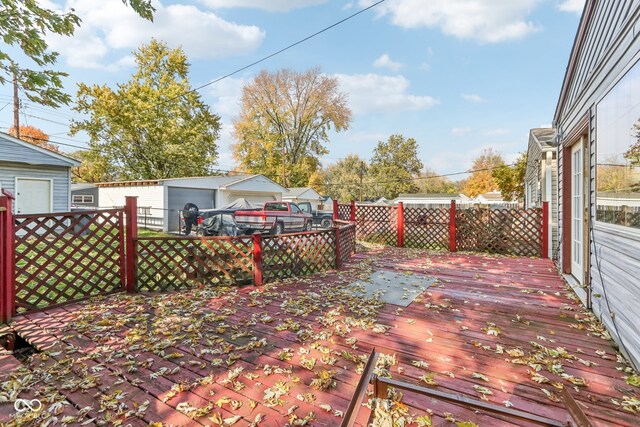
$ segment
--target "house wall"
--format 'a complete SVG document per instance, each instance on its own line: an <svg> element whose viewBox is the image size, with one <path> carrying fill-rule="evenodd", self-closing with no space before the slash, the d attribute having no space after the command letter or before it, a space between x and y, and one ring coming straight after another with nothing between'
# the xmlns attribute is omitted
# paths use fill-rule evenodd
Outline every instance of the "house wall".
<svg viewBox="0 0 640 427"><path fill-rule="evenodd" d="M593 14L586 29L586 39L576 59L575 73L568 75L564 85L566 100L556 113L556 123L561 136L561 147L558 153L559 194L566 195L563 183L564 174L569 170L565 163L570 161L562 146L576 136L582 122L586 120L588 138L586 142L588 180L585 189L589 209L588 238L585 242L589 249L587 257L587 288L590 292L590 301L583 290L577 289L577 293L586 304L590 303L595 314L600 318L616 341L636 365L640 365L640 312L637 308L640 290L640 232L629 228L595 222L595 196L596 155L597 145L595 123L596 105L625 73L640 57L640 28L637 23L640 16L638 0L590 0L587 4L587 13L592 8ZM565 226L562 215L570 206L570 200L559 197L559 232L561 236ZM561 244L559 265L563 265L565 244ZM614 313L615 323L610 313Z"/></svg>
<svg viewBox="0 0 640 427"><path fill-rule="evenodd" d="M99 208L99 191L98 187L88 187L90 188L75 189L71 190L71 199L72 197L71 203L74 208ZM73 202L73 195L93 195L93 203L81 203Z"/></svg>
<svg viewBox="0 0 640 427"><path fill-rule="evenodd" d="M137 200L139 223L147 216L147 227L161 229L165 231L168 223L169 213L166 208L165 187L162 185L151 185L145 186L140 185L134 186L99 187L98 195L99 203L99 208L106 209L125 206L125 196L136 196Z"/></svg>
<svg viewBox="0 0 640 427"><path fill-rule="evenodd" d="M539 145L536 141L533 136L530 135L527 154L527 166L525 174L525 207L528 208L540 207L540 197L539 186L541 175L541 167L542 151Z"/></svg>
<svg viewBox="0 0 640 427"><path fill-rule="evenodd" d="M243 198L252 203L261 204L268 201L273 201L282 200L282 193L278 192L250 191L240 191L235 189L233 190L222 190L218 191L218 202L217 207L222 207L227 206L239 198Z"/></svg>
<svg viewBox="0 0 640 427"><path fill-rule="evenodd" d="M70 209L70 168L62 166L32 165L27 165L22 163L0 162L0 184L2 188L15 194L15 177L32 178L51 179L53 184L53 202L52 207L54 212L68 212Z"/></svg>

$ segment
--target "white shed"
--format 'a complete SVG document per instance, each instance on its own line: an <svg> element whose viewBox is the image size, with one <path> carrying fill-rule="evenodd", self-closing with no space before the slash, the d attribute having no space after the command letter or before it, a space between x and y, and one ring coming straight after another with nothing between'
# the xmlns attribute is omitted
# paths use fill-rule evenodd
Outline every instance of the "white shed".
<svg viewBox="0 0 640 427"><path fill-rule="evenodd" d="M222 208L229 205L238 198L243 198L252 203L263 203L267 201L280 200L288 190L263 175L230 175L224 176L198 177L98 183L98 197L100 208L106 208L124 206L126 196L137 196L139 223L147 227L160 229L164 231L179 231L180 223L180 212L187 202L196 204L201 210L206 209Z"/></svg>
<svg viewBox="0 0 640 427"><path fill-rule="evenodd" d="M71 168L80 165L79 161L0 132L0 187L15 195L14 210L16 214L65 212L70 210L70 198Z"/></svg>

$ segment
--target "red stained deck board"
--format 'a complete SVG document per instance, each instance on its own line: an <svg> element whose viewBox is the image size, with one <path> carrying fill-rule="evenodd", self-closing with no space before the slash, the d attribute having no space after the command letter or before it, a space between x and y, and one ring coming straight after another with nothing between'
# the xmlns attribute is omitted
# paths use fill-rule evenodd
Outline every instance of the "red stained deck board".
<svg viewBox="0 0 640 427"><path fill-rule="evenodd" d="M440 278L443 287L433 286L416 302L398 312L396 306L388 305L379 311L378 322L395 326L385 334L356 330L348 336L358 337L357 350L351 350L344 337L336 337L322 343L336 353L346 349L356 354L364 354L374 346L386 353L397 353L400 364L391 369L394 378L416 383L423 371L410 365L411 360L427 360L441 388L477 397L472 384L484 385L495 390L491 400L497 403L507 398L519 409L539 414L543 412L559 416L564 412L557 404L550 402L526 374L527 367L504 362L505 356L479 349L469 343L474 340L493 347L498 343L508 348L520 346L526 351L538 335L555 339L556 343L540 342L547 347L564 346L575 355L575 346L586 351L580 357L601 364L594 367L564 363L566 372L591 378L593 386L585 390L600 400L592 404L581 393L573 396L589 406L588 412L598 425L638 425L638 416L621 411L609 402L610 397L620 397L613 387L628 387L621 379L610 343L568 326L577 323L572 317L576 312L563 310L568 317L560 319L559 314L563 306L577 306L563 295L568 291L548 260L498 257L464 254L425 255L421 252L390 249L355 255L342 272L330 272L277 284L277 295L273 295L272 286L257 289L268 291L257 300L271 300L262 306L251 306L253 287L233 289L236 312L222 321L233 327L248 329L244 322L253 315L268 313L278 320L271 323L259 323L252 327L252 335L267 338L269 346L259 354L245 354L233 367L243 365L247 374L266 363L291 366L304 383L309 384L311 373L300 367L299 343L294 332L275 330L275 325L287 317L310 325L316 333L322 329L316 322L320 312L305 316L293 316L282 311L283 291L291 296L310 291L320 284L342 288L358 278L357 264L363 262L377 269L392 269ZM308 386L292 387L284 407L269 409L260 404L251 412L244 405L237 413L246 417L239 425L246 425L258 412L266 415L262 425L283 425L288 404L299 404L296 414L302 416L312 409L319 415L313 425L336 425L340 419L321 410L316 404L329 403L335 409L344 409L359 377L355 372L356 364L340 358L337 365L348 367L337 374L338 388L328 393L314 392L319 397L315 404L304 404L295 398L296 393L309 391ZM34 341L50 345L75 344L89 353L100 337L96 334L65 338L66 343L52 344L52 337L65 335L60 331L88 301L28 315L38 327L33 327L26 322L15 324L26 329ZM213 401L223 394L260 400L267 386L289 378L285 375L275 375L250 381L241 378L246 387L235 394L217 382L226 377L224 368L216 368L216 383L196 388L169 401L173 405L193 395L193 403L207 401L209 391L215 391ZM411 413L423 414L427 406L435 411L434 425L443 424L441 412L447 409L460 413L459 420L474 420L482 425L501 425L497 420L430 399L405 393L405 403L409 405ZM163 378L152 385L145 385L147 398L160 396L172 383L205 375L207 370L183 366L180 374ZM210 361L214 356L199 354L199 347L192 350L178 343L167 351L180 351L187 354L184 359ZM126 313L133 307L122 306L128 299L144 305L144 297L121 297L112 298L111 311ZM497 323L504 332L497 338L488 336L480 330L488 320ZM424 302L441 303L446 299L459 311L426 309ZM287 362L277 360L278 351L287 347L297 350L293 359ZM218 296L206 304L207 310L223 309L229 300ZM104 341L116 346L123 341L125 330L134 325L126 325L119 334L110 336ZM491 378L492 384L470 379L472 370L482 371ZM517 314L532 321L532 325L509 324ZM613 360L600 359L593 354L596 349L606 350ZM167 366L177 366L177 362L156 357L156 370L161 362ZM106 364L111 371L120 367L121 359ZM360 424L366 423L368 411L363 409L358 420ZM451 379L440 373L446 370L455 371L457 378ZM434 333L434 342L426 343L426 329ZM455 356L450 361L438 359L442 354ZM456 319L470 329L460 332ZM220 336L230 342L231 329ZM233 411L214 408L226 417ZM140 378L147 376L148 371L140 370ZM313 349L310 355L319 358L320 354ZM144 310L152 314L153 308L144 306ZM529 294L521 293L522 288L532 290ZM396 372L398 367L405 368L403 373ZM332 369L318 361L316 365ZM416 319L412 326L407 319ZM207 423L205 418L196 422Z"/></svg>

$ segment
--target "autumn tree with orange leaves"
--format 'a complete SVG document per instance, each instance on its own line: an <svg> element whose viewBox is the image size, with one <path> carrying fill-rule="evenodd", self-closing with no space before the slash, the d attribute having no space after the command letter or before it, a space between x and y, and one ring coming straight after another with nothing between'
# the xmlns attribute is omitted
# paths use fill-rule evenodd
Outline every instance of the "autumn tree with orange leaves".
<svg viewBox="0 0 640 427"><path fill-rule="evenodd" d="M19 126L20 135L20 139L24 141L58 153L60 153L59 147L49 142L49 136L41 130L35 127L31 126ZM12 136L16 137L16 131L15 127L11 127L8 132Z"/></svg>

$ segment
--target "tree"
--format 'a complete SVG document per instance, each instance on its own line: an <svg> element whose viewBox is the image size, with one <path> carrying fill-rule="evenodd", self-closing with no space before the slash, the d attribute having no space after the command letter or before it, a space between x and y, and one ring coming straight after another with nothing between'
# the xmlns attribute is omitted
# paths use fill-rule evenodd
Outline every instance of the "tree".
<svg viewBox="0 0 640 427"><path fill-rule="evenodd" d="M520 201L524 200L524 187L527 164L527 153L523 151L518 158L515 164L511 166L506 166L493 170L492 176L504 199L508 201Z"/></svg>
<svg viewBox="0 0 640 427"><path fill-rule="evenodd" d="M430 194L453 194L458 192L458 184L428 168L425 168L419 175L419 177L424 179L419 179L415 181L419 192Z"/></svg>
<svg viewBox="0 0 640 427"><path fill-rule="evenodd" d="M462 191L466 196L473 197L499 189L492 174L493 169L504 165L504 161L501 155L490 148L486 148L481 155L474 159L472 168L468 171L472 173L470 177L463 181L463 187Z"/></svg>
<svg viewBox="0 0 640 427"><path fill-rule="evenodd" d="M91 149L122 179L158 179L209 174L217 158L217 140L220 127L220 118L209 111L209 107L201 101L199 94L192 90L188 77L189 66L185 53L180 49L171 49L161 42L153 40L134 52L137 70L129 82L118 85L117 92L106 86L79 84L78 97L75 110L81 113L90 115L89 119L71 122L71 135L84 130L89 136Z"/></svg>
<svg viewBox="0 0 640 427"><path fill-rule="evenodd" d="M249 83L243 87L241 102L242 107L240 115L234 122L235 136L237 143L233 145L233 154L242 169L252 172L268 175L286 187L301 186L307 185L311 176L320 166L319 157L329 152L325 146L329 141L328 132L332 129L339 132L348 129L351 119L351 112L347 105L347 96L338 90L338 79L321 74L318 67L301 73L285 69L273 73L263 70Z"/></svg>
<svg viewBox="0 0 640 427"><path fill-rule="evenodd" d="M80 19L72 12L63 13L40 6L37 1L27 0L5 0L0 3L0 37L4 43L12 48L21 50L23 54L41 69L37 70L20 66L6 51L0 51L0 84L5 84L12 81L15 76L19 85L23 90L28 99L39 104L56 107L62 104L69 104L70 96L63 92L62 78L68 75L63 72L45 69L56 64L58 53L50 51L46 39L46 34L56 34L64 36L72 36L75 30L80 24ZM128 4L144 19L152 20L154 9L150 0L123 0L123 3Z"/></svg>
<svg viewBox="0 0 640 427"><path fill-rule="evenodd" d="M632 168L619 159L619 157L615 155L611 155L606 158L602 164L598 163L596 172L597 176L597 183L596 187L598 192L628 192L633 191L633 186L635 182Z"/></svg>
<svg viewBox="0 0 640 427"><path fill-rule="evenodd" d="M413 178L417 176L423 167L422 163L418 158L417 150L418 146L416 140L412 138L406 138L399 134L389 136L388 141L379 141L375 149L371 162L370 175L378 196L382 196L391 199L396 197L401 193L409 193L416 192L418 188Z"/></svg>
<svg viewBox="0 0 640 427"><path fill-rule="evenodd" d="M106 158L102 156L97 152L93 150L81 150L70 154L70 156L82 162L80 166L71 168L73 182L81 182L90 183L114 181L118 179L118 177Z"/></svg>
<svg viewBox="0 0 640 427"><path fill-rule="evenodd" d="M59 147L49 142L49 136L41 130L35 127L31 126L19 126L20 135L20 139L24 141L41 147L57 153L61 153ZM11 127L7 132L16 138L17 134L15 127Z"/></svg>
<svg viewBox="0 0 640 427"><path fill-rule="evenodd" d="M372 195L370 189L368 173L369 167L366 161L362 159L356 154L351 154L326 168L325 174L325 181L326 193L335 199L345 202L364 199Z"/></svg>

